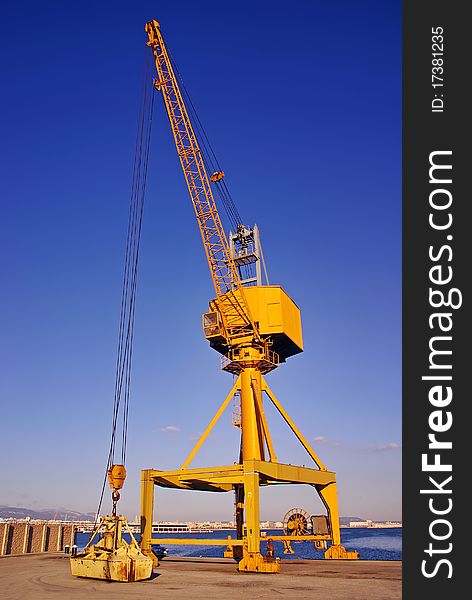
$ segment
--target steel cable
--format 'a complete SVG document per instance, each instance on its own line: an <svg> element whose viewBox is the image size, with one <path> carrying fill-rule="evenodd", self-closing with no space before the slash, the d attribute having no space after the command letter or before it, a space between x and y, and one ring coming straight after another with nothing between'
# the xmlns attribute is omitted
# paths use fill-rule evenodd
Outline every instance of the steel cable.
<svg viewBox="0 0 472 600"><path fill-rule="evenodd" d="M170 61L177 76L190 114L193 119L195 130L204 159L205 163L210 166L212 172L219 172L223 171L200 118L190 95L187 89L174 59L169 52ZM222 180L216 183L216 188L225 211L232 226L236 230L238 225L242 224L242 220L241 216L225 182Z"/></svg>
<svg viewBox="0 0 472 600"><path fill-rule="evenodd" d="M126 245L118 340L112 425L109 453L98 506L95 518L95 528L100 514L107 480L108 469L114 464L118 422L121 406L121 462L125 466L126 458L128 421L135 314L139 253L150 145L154 96L153 91L150 87L150 59L146 51L143 87L143 101L138 116L138 125L136 139Z"/></svg>

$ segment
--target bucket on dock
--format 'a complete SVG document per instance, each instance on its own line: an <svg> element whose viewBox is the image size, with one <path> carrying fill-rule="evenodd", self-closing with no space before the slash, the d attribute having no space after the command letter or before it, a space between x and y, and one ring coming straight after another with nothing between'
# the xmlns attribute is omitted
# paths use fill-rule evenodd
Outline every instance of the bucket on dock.
<svg viewBox="0 0 472 600"><path fill-rule="evenodd" d="M143 554L123 515L103 517L100 522L94 530L88 543L82 552L77 553L77 546L73 546L70 560L72 576L101 579L111 581L130 582L148 579L152 576L153 559ZM126 542L122 536L123 525L131 537L131 543ZM91 545L96 536L102 534L95 545Z"/></svg>

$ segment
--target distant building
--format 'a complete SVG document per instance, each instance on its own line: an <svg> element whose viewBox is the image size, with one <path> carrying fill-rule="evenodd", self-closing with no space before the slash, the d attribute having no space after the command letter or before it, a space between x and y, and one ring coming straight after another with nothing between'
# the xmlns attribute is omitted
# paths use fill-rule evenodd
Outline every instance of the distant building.
<svg viewBox="0 0 472 600"><path fill-rule="evenodd" d="M375 522L371 520L366 520L364 521L353 521L349 522L349 527L352 528L402 528L402 522L394 522L390 521L382 522Z"/></svg>
<svg viewBox="0 0 472 600"><path fill-rule="evenodd" d="M353 521L349 522L349 527L354 528L361 528L372 527L372 522L371 520L367 520L365 521Z"/></svg>

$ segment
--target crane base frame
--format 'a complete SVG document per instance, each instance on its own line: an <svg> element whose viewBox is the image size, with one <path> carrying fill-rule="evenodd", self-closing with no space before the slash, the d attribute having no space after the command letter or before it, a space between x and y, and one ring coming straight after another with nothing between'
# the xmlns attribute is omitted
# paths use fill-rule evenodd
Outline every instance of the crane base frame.
<svg viewBox="0 0 472 600"><path fill-rule="evenodd" d="M233 556L238 562L238 571L274 573L280 570L279 561L273 556L273 540L279 539L284 542L285 549L290 548L290 541L312 541L318 549L329 541L331 545L324 554L325 559L358 559L358 552L349 552L341 545L335 472L328 470L303 436L268 386L260 371L252 366L244 368L224 401L180 469L172 471L163 471L148 469L142 470L141 491L141 551L158 563L151 549L152 543L188 544L190 539L152 539L152 528L154 504L154 485L165 488L217 492L234 491L237 497L236 505L237 539L219 540L192 540L191 543L228 546L224 556ZM262 485L306 484L314 487L327 511L328 533L309 535L263 537L260 531L260 509L259 492ZM241 395L242 420L241 460L238 464L190 469L189 465L230 402L237 392ZM266 394L312 459L318 469L280 463L276 457L262 403L262 396ZM261 554L261 543L266 538L268 543L266 556ZM262 458L244 460L245 455L258 452ZM265 460L265 446L269 455L269 460ZM247 523L244 527L243 514Z"/></svg>
<svg viewBox="0 0 472 600"><path fill-rule="evenodd" d="M142 471L141 488L141 551L152 558L157 566L157 560L150 547L154 544L178 545L182 544L223 545L228 546L224 556L234 556L233 551L238 547L242 547L242 557L238 564L238 570L244 572L277 573L280 569L279 560L263 555L260 550L261 542L271 540L284 541L310 541L314 543L322 540L331 541L331 545L323 556L327 559L358 559L358 552L349 552L340 544L340 536L335 473L316 469L266 461L253 460L234 465L194 469L181 469L173 471L163 471L148 469ZM180 538L152 538L152 528L154 504L154 486L175 489L182 489L217 492L228 492L234 490L237 485L244 486L245 496L246 526L242 540L229 538L225 540ZM286 535L261 536L260 527L259 494L260 485L306 484L313 486L327 509L330 531L328 535L284 536Z"/></svg>

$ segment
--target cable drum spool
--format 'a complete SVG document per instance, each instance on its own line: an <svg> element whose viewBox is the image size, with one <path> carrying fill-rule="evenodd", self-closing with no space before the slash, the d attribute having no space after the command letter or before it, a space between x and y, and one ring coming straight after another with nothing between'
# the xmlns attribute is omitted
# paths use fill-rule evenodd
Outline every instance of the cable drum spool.
<svg viewBox="0 0 472 600"><path fill-rule="evenodd" d="M300 508L293 508L286 513L283 520L283 529L286 536L300 536L307 535L312 526L311 518L308 512Z"/></svg>

